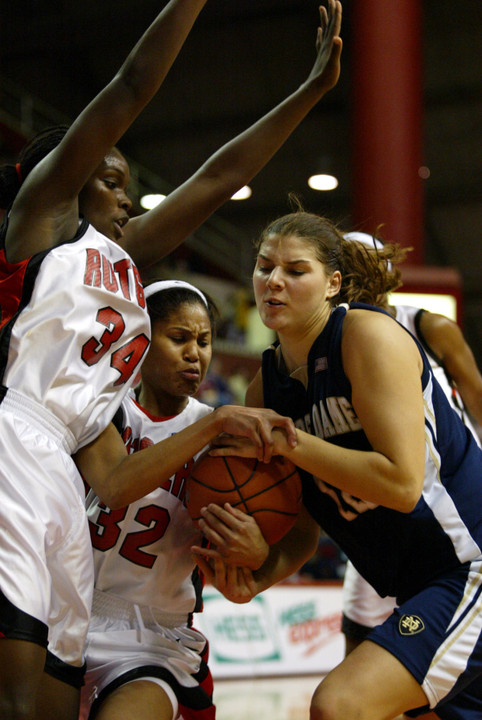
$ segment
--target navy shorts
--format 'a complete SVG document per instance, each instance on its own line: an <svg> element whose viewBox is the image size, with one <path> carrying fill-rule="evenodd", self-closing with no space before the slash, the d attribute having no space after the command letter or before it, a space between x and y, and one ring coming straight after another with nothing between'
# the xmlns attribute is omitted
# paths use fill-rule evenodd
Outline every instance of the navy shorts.
<svg viewBox="0 0 482 720"><path fill-rule="evenodd" d="M434 581L426 588L399 606L383 624L378 626L368 635L368 639L382 646L397 658L412 674L422 687L428 699L428 705L407 714L414 717L431 708L444 720L480 720L482 716L482 561L478 560L461 566Z"/></svg>

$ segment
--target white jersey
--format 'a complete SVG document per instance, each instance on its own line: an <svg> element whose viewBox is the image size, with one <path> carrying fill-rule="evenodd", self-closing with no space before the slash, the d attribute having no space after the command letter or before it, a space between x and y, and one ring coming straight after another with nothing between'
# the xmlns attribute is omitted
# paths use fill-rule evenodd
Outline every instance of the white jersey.
<svg viewBox="0 0 482 720"><path fill-rule="evenodd" d="M188 614L199 608L201 588L189 548L200 541L200 533L194 526L185 507L186 481L195 457L160 487L141 499L122 509L110 510L90 490L86 502L94 553L96 590L114 595L135 604L160 608L164 613ZM179 415L167 418L157 418L150 415L129 394L123 402L119 416L122 410L121 432L128 451L132 452L162 440L190 425L214 409L190 397L186 407Z"/></svg>
<svg viewBox="0 0 482 720"><path fill-rule="evenodd" d="M6 220L0 230L0 632L6 637L29 640L48 648L46 669L55 677L80 685L85 637L89 620L93 583L93 560L84 503L85 494L82 479L70 455L99 434L111 420L134 379L149 345L150 325L138 270L124 250L81 220L75 238L14 264L7 261L3 247L7 224Z"/></svg>
<svg viewBox="0 0 482 720"><path fill-rule="evenodd" d="M17 265L10 265L4 261L8 274L0 267L2 301L0 373L3 386L14 389L48 410L69 429L77 447L81 447L95 438L109 423L134 379L149 345L150 327L141 280L134 263L121 247L82 221L75 239L53 248Z"/></svg>
<svg viewBox="0 0 482 720"><path fill-rule="evenodd" d="M417 319L424 310L413 306L395 305L396 315L396 320L412 333L422 345L425 351L435 377L439 383L453 408L462 419L464 423L471 431L479 445L481 445L478 433L465 412L462 399L453 384L451 384L445 370L421 334L418 327Z"/></svg>

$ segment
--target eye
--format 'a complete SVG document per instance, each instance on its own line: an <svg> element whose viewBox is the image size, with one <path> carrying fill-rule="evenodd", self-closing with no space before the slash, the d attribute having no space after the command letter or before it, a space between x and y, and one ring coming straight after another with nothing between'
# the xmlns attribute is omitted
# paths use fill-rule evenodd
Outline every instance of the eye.
<svg viewBox="0 0 482 720"><path fill-rule="evenodd" d="M292 270L288 272L290 273L288 274L295 276L300 276L306 273L303 272L305 271L296 270Z"/></svg>
<svg viewBox="0 0 482 720"><path fill-rule="evenodd" d="M111 190L112 190L116 189L117 185L117 184L115 181L107 179L104 179L104 184Z"/></svg>
<svg viewBox="0 0 482 720"><path fill-rule="evenodd" d="M269 274L272 270L272 268L268 266L264 265L258 265L257 270L262 273L265 274Z"/></svg>

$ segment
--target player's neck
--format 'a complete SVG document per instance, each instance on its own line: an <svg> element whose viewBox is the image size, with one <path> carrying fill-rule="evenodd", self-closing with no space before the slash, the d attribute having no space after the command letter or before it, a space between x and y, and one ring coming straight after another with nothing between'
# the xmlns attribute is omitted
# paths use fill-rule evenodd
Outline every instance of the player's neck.
<svg viewBox="0 0 482 720"><path fill-rule="evenodd" d="M189 397L183 396L175 396L164 393L154 392L148 386L141 384L137 394L137 402L151 415L158 417L170 417L178 415L185 409L189 401Z"/></svg>

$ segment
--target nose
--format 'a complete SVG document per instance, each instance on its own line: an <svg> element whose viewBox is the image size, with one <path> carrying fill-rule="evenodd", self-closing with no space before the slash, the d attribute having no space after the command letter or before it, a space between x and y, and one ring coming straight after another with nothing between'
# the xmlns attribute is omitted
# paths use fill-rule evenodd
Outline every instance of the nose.
<svg viewBox="0 0 482 720"><path fill-rule="evenodd" d="M272 288L279 287L283 284L283 280L281 268L277 267L274 267L271 272L268 278L267 283L268 287Z"/></svg>
<svg viewBox="0 0 482 720"><path fill-rule="evenodd" d="M184 355L187 360L191 362L196 362L199 357L199 351L197 343L194 339L193 341L185 345Z"/></svg>
<svg viewBox="0 0 482 720"><path fill-rule="evenodd" d="M121 191L120 194L118 202L119 206L127 212L131 209L132 205L132 202L128 196L125 191Z"/></svg>

